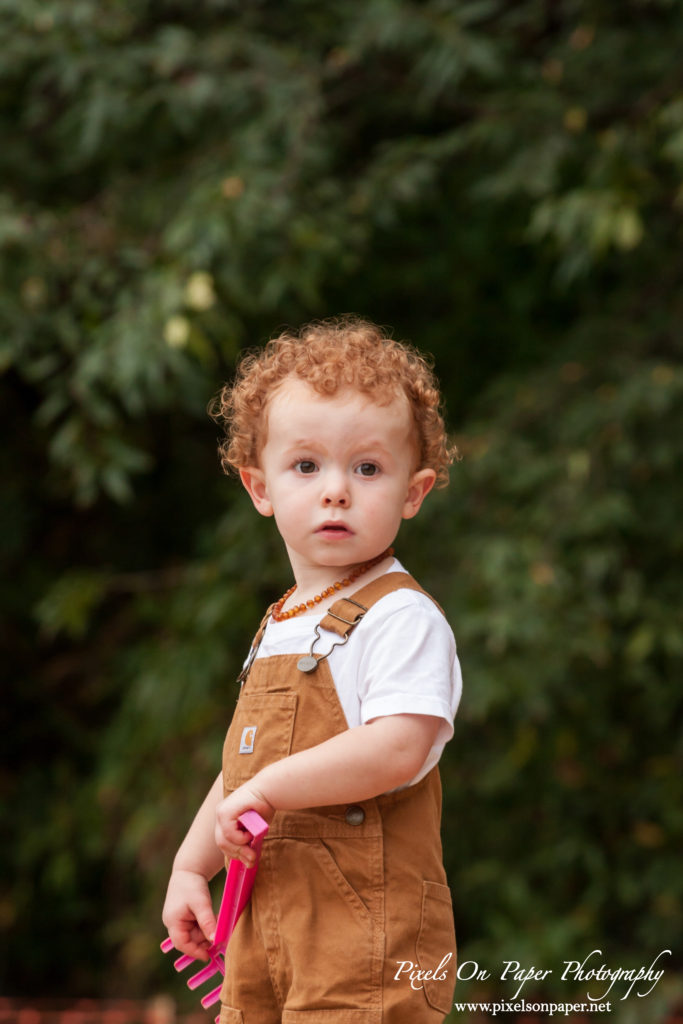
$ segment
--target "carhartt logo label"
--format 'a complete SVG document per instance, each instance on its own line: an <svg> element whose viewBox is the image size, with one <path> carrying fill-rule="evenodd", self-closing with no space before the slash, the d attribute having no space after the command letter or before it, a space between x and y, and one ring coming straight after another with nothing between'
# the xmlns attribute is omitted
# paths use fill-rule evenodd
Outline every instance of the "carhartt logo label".
<svg viewBox="0 0 683 1024"><path fill-rule="evenodd" d="M243 729L240 742L239 753L242 754L252 753L254 749L254 743L257 726L248 726Z"/></svg>

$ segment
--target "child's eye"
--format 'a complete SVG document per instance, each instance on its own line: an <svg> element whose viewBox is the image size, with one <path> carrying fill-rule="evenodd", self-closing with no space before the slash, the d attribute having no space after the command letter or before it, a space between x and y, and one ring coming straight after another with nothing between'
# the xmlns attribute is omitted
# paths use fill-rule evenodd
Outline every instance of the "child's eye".
<svg viewBox="0 0 683 1024"><path fill-rule="evenodd" d="M295 464L295 468L300 474L308 475L316 472L317 467L315 462L311 460L300 460Z"/></svg>
<svg viewBox="0 0 683 1024"><path fill-rule="evenodd" d="M363 462L356 468L356 472L360 475L366 477L373 477L379 472L379 468L376 464L368 462Z"/></svg>

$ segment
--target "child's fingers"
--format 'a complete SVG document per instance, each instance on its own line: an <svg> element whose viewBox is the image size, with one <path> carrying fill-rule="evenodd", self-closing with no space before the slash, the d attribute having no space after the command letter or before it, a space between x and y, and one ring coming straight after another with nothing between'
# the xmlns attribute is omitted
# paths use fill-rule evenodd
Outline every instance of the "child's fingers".
<svg viewBox="0 0 683 1024"><path fill-rule="evenodd" d="M199 927L195 927L189 929L186 927L173 927L169 928L169 935L175 949L196 959L208 961L209 957L208 952L208 948L210 944Z"/></svg>
<svg viewBox="0 0 683 1024"><path fill-rule="evenodd" d="M215 840L217 845L227 857L239 859L248 867L256 863L256 853L247 845L251 839L250 834L241 829L234 818L226 818L218 812L215 830Z"/></svg>
<svg viewBox="0 0 683 1024"><path fill-rule="evenodd" d="M209 957L208 950L209 944L206 940L201 932L197 932L196 936L186 942L184 950L196 959L208 961Z"/></svg>
<svg viewBox="0 0 683 1024"><path fill-rule="evenodd" d="M256 862L256 854L249 846L237 846L223 838L217 828L216 842L227 858L234 859L238 859L248 867L252 867Z"/></svg>

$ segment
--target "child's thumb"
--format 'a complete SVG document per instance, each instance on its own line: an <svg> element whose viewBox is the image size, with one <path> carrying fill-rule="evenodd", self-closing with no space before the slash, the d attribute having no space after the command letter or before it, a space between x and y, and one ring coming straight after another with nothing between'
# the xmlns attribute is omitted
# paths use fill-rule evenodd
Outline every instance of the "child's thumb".
<svg viewBox="0 0 683 1024"><path fill-rule="evenodd" d="M212 910L209 906L197 915L197 922L203 934L210 942L214 942L217 922Z"/></svg>

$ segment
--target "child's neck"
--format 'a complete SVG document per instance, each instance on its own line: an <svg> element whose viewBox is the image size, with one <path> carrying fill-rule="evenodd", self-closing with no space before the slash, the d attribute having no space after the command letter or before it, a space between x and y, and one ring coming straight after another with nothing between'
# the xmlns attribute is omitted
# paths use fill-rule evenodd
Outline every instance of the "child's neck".
<svg viewBox="0 0 683 1024"><path fill-rule="evenodd" d="M274 607L272 617L277 621L305 614L313 614L320 608L327 607L330 600L338 596L344 596L355 588L358 580L363 577L363 585L382 575L386 570L389 561L393 556L393 548L390 547L368 562L344 567L331 567L328 572L298 572L296 584L287 591Z"/></svg>

